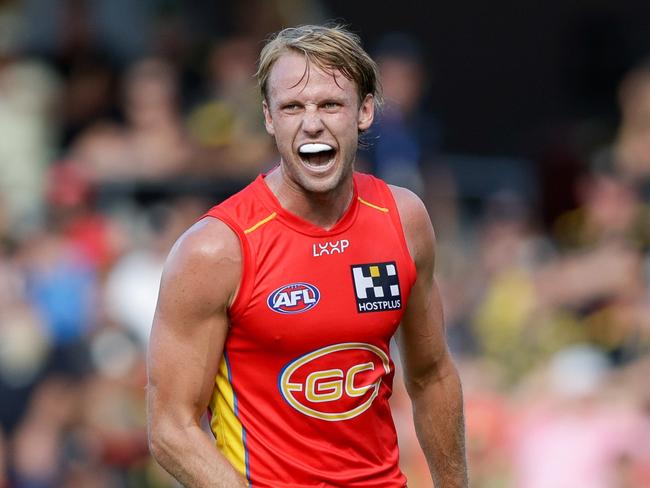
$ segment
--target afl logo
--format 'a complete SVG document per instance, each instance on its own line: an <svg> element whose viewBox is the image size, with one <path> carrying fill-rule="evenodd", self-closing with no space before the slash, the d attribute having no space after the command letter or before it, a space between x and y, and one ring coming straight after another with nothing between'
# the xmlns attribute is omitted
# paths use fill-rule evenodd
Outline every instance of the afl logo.
<svg viewBox="0 0 650 488"><path fill-rule="evenodd" d="M306 354L286 365L280 372L278 386L283 397L292 408L307 416L327 421L339 421L351 419L361 414L369 408L379 393L383 378L391 373L390 359L384 351L373 345L365 343L342 343L325 347Z"/></svg>
<svg viewBox="0 0 650 488"><path fill-rule="evenodd" d="M268 297L267 302L270 309L276 312L284 314L295 314L304 312L311 309L316 306L320 299L320 292L315 286L310 284L301 282L285 285L273 291Z"/></svg>

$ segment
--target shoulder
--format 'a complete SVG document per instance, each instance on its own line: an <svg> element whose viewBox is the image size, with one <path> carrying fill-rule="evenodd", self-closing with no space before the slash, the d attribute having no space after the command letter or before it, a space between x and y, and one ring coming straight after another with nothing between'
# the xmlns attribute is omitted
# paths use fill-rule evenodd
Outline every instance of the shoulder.
<svg viewBox="0 0 650 488"><path fill-rule="evenodd" d="M163 285L170 284L176 289L183 288L184 292L193 293L200 297L212 293L215 299L221 298L230 303L234 295L240 279L242 258L241 247L237 234L225 223L217 218L205 217L187 230L176 242L172 248L166 261L163 276Z"/></svg>
<svg viewBox="0 0 650 488"><path fill-rule="evenodd" d="M388 185L394 199L400 218L402 226L409 250L418 268L433 258L435 242L435 236L429 215L423 202L414 192L405 188L392 185Z"/></svg>
<svg viewBox="0 0 650 488"><path fill-rule="evenodd" d="M415 193L408 189L393 185L388 185L394 199L404 225L413 226L419 226L430 227L431 225L428 213L424 204L420 198Z"/></svg>
<svg viewBox="0 0 650 488"><path fill-rule="evenodd" d="M235 258L241 254L240 249L239 239L235 231L230 228L226 223L215 217L211 217L207 216L197 222L184 232L175 243L170 253L170 259L181 257L203 260L210 260L216 258L231 257Z"/></svg>

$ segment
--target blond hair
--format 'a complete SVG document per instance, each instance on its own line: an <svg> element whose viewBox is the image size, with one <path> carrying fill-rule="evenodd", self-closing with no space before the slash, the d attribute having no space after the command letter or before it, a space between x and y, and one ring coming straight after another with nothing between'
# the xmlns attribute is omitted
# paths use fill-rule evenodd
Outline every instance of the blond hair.
<svg viewBox="0 0 650 488"><path fill-rule="evenodd" d="M347 78L356 83L360 103L369 94L373 96L375 105L380 105L382 101L381 89L377 65L361 46L360 37L339 25L331 26L306 25L281 30L270 38L260 53L258 69L256 75L263 99L268 99L268 79L273 66L280 56L288 51L293 51L303 54L307 60L322 69L329 71L338 70ZM308 77L308 66L305 73Z"/></svg>

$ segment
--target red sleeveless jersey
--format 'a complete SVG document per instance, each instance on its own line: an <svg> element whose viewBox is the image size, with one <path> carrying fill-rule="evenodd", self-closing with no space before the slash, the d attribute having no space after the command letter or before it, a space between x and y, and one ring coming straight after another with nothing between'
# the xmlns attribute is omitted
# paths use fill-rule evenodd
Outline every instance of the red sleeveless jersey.
<svg viewBox="0 0 650 488"><path fill-rule="evenodd" d="M403 488L407 482L399 467L397 438L388 402L395 368L389 354L389 342L401 320L417 272L406 245L399 216L390 188L383 182L369 175L354 173L354 196L347 212L334 227L326 231L283 209L261 176L243 190L212 209L205 215L222 220L240 237L243 259L243 272L238 294L229 311L230 327L210 406L211 426L220 450L253 487L326 487Z"/></svg>

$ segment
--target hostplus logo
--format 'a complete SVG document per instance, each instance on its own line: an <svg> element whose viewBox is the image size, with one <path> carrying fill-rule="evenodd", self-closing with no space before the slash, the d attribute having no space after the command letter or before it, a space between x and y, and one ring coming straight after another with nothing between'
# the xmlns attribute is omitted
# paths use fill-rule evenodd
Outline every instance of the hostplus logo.
<svg viewBox="0 0 650 488"><path fill-rule="evenodd" d="M358 313L396 310L402 308L402 301L397 271L395 262L386 262L382 263L352 265L351 267L356 300Z"/></svg>

